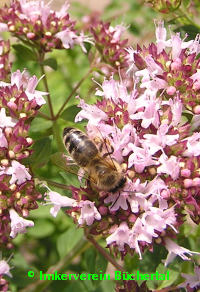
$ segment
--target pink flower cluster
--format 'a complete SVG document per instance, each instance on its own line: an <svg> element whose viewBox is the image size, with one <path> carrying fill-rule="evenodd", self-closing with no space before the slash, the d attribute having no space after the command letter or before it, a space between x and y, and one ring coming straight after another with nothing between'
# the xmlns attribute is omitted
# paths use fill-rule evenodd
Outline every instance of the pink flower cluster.
<svg viewBox="0 0 200 292"><path fill-rule="evenodd" d="M199 103L200 99L200 75L199 71L200 65L200 61L197 57L200 51L199 36L198 34L195 40L185 41L186 36L182 41L179 33L177 33L167 40L167 34L163 22L159 21L156 24L156 44L152 43L147 47L140 48L138 45L137 50L133 50L132 48L128 49L129 54L128 58L129 66L129 71L133 71L136 78L140 80L140 87L143 92L143 94L157 96L163 95L162 100L169 100L177 96L181 101L183 106L192 113L200 114L200 107Z"/></svg>
<svg viewBox="0 0 200 292"><path fill-rule="evenodd" d="M12 0L9 7L6 6L0 9L0 31L9 31L16 37L30 45L37 48L42 52L48 52L53 49L72 48L75 44L79 44L85 52L84 41L92 43L91 39L81 34L78 36L74 28L75 22L70 19L68 12L69 4L66 2L58 12L51 10L49 4L45 4L45 1L33 0L30 1L26 0Z"/></svg>
<svg viewBox="0 0 200 292"><path fill-rule="evenodd" d="M109 24L111 23L105 23L102 21L97 20L92 23L91 24L91 32L93 36L95 41L95 45L101 56L101 61L106 63L110 65L114 68L122 68L127 65L126 64L126 57L127 53L125 49L125 47L127 44L128 39L121 40L122 35L126 29L123 25L118 25L114 27Z"/></svg>
<svg viewBox="0 0 200 292"><path fill-rule="evenodd" d="M107 246L115 252L120 252L122 256L135 251L142 259L142 252L146 249L152 250L152 246L154 242L162 244L168 249L169 254L166 260L166 266L177 254L186 261L193 252L178 245L170 239L175 238L180 226L185 220L184 213L188 214L196 223L200 223L200 133L191 121L195 111L197 122L199 118L196 109L200 106L199 91L196 86L200 80L198 74L199 61L195 58L199 51L199 44L197 39L188 43L181 39L179 34L173 35L167 42L164 24L160 23L156 30L157 40L157 45L153 44L146 48L136 50L128 49L130 66L126 70L133 72L135 77L135 87L130 91L125 81L116 81L112 76L109 80L105 79L95 94L102 98L93 105L86 104L84 100L80 100L81 111L76 116L75 123L87 118L87 134L92 139L106 139L106 143L115 149L111 156L122 166L128 180L120 191L113 193L99 192L98 194L92 191L89 187L80 189L72 187L73 200L66 197L56 200L50 199L57 211L63 206L71 207L69 213L79 225L90 226L90 233L94 235L102 235L106 238ZM187 120L185 114L186 108L190 109L191 119ZM170 48L169 52L165 50L166 46ZM50 191L49 196L54 197Z"/></svg>
<svg viewBox="0 0 200 292"><path fill-rule="evenodd" d="M4 279L4 275L11 277L12 277L11 273L10 272L10 268L8 264L5 260L0 260L0 291L4 292L8 291L8 283L6 279Z"/></svg>
<svg viewBox="0 0 200 292"><path fill-rule="evenodd" d="M2 40L0 40L0 80L7 80L8 77L10 72L10 66L9 57L10 45L8 41L7 42Z"/></svg>
<svg viewBox="0 0 200 292"><path fill-rule="evenodd" d="M12 247L10 241L10 237L15 237L19 233L25 232L25 227L35 225L32 221L24 219L21 216L27 217L30 210L37 208L36 200L40 198L40 194L36 191L33 178L30 169L22 163L22 159L29 157L32 151L28 148L32 145L33 141L28 135L28 131L31 117L32 119L37 113L37 111L45 101L43 97L46 93L38 91L35 89L38 83L37 77L35 76L29 77L26 71L20 72L19 70L12 73L10 83L7 83L3 81L0 82L0 190L0 247L4 246L8 248Z"/></svg>

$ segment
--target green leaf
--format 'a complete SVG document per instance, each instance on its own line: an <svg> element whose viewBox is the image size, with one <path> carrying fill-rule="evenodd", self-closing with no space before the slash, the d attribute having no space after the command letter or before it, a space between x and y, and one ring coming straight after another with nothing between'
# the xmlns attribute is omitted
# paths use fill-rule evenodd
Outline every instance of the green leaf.
<svg viewBox="0 0 200 292"><path fill-rule="evenodd" d="M65 155L63 152L57 152L53 154L52 154L50 158L51 162L59 168L60 169L65 171L60 171L58 172L60 176L64 179L64 184L67 185L73 185L77 187L80 187L80 182L78 179L78 174L79 166L78 166L75 164L72 165L66 160ZM83 179L87 178L87 174L86 174L82 177Z"/></svg>
<svg viewBox="0 0 200 292"><path fill-rule="evenodd" d="M187 8L189 6L190 2L190 0L183 0L182 2L185 8L186 7Z"/></svg>
<svg viewBox="0 0 200 292"><path fill-rule="evenodd" d="M61 114L61 118L67 121L75 122L74 121L75 117L78 113L80 110L80 108L75 105L73 105L65 109L63 113Z"/></svg>
<svg viewBox="0 0 200 292"><path fill-rule="evenodd" d="M11 282L17 285L18 288L23 288L32 283L35 282L36 278L36 277L39 273L37 269L34 267L30 266L26 268L28 269L24 269L21 267L15 267L12 271L11 269L11 273L13 277L11 278ZM28 271L33 271L35 275L33 278L28 277ZM19 289L16 290L19 291Z"/></svg>
<svg viewBox="0 0 200 292"><path fill-rule="evenodd" d="M71 283L69 283L71 284L62 291L65 292L78 292L76 291L81 292L90 292L88 289L87 291L83 281L75 281Z"/></svg>
<svg viewBox="0 0 200 292"><path fill-rule="evenodd" d="M51 207L49 206L39 205L38 209L32 210L30 212L30 217L34 219L34 220L40 218L47 218L51 219L53 218L51 214L50 213L50 209Z"/></svg>
<svg viewBox="0 0 200 292"><path fill-rule="evenodd" d="M50 58L46 59L43 63L43 65L48 66L54 70L56 71L58 67L57 62L55 58Z"/></svg>
<svg viewBox="0 0 200 292"><path fill-rule="evenodd" d="M138 36L140 35L141 28L140 28L138 24L134 23L131 23L129 27L128 28L129 31L134 34Z"/></svg>
<svg viewBox="0 0 200 292"><path fill-rule="evenodd" d="M29 266L24 257L23 255L18 252L15 252L13 259L11 261L12 265L16 266L14 267L19 267L23 269L27 269Z"/></svg>
<svg viewBox="0 0 200 292"><path fill-rule="evenodd" d="M64 156L64 153L62 152L57 152L53 154L52 154L50 158L51 162L58 167L63 170L68 171L69 169L68 164L67 166L67 162Z"/></svg>
<svg viewBox="0 0 200 292"><path fill-rule="evenodd" d="M175 32L179 32L181 31L188 34L187 40L194 40L196 36L200 31L198 27L194 25L185 25L178 27L175 31Z"/></svg>
<svg viewBox="0 0 200 292"><path fill-rule="evenodd" d="M96 258L95 269L95 270L98 274L98 272L105 273L107 266L108 263L104 256L102 254L98 253Z"/></svg>
<svg viewBox="0 0 200 292"><path fill-rule="evenodd" d="M172 285L177 279L179 275L179 272L173 269L166 268L163 264L159 264L159 265L156 270L156 271L158 274L158 279L150 280L147 281L147 284L148 288L152 289L156 289L155 288L160 290L161 289ZM160 280L161 278L165 278L164 280ZM167 274L168 276L169 279L167 279Z"/></svg>
<svg viewBox="0 0 200 292"><path fill-rule="evenodd" d="M53 234L55 228L53 224L49 221L44 219L39 219L41 220L36 220L34 221L35 223L34 227L30 228L28 231L28 235L29 235L35 238L44 238L52 234Z"/></svg>
<svg viewBox="0 0 200 292"><path fill-rule="evenodd" d="M85 253L85 261L86 269L89 273L98 275L100 274L104 274L106 270L108 262L107 261L104 256L93 249L88 249ZM94 286L98 286L99 285L101 280L92 280Z"/></svg>
<svg viewBox="0 0 200 292"><path fill-rule="evenodd" d="M49 161L51 153L51 139L49 138L43 138L41 139L36 141L32 148L34 151L32 156L25 161L32 165L33 168L39 167L41 167L44 165Z"/></svg>
<svg viewBox="0 0 200 292"><path fill-rule="evenodd" d="M63 151L63 152L65 151L65 147L63 143L63 139L61 127L60 123L57 121L55 121L53 125L53 136L54 140L56 143L57 148L59 151Z"/></svg>
<svg viewBox="0 0 200 292"><path fill-rule="evenodd" d="M90 273L94 272L95 268L96 256L96 252L94 248L91 248L87 250L84 255L86 267L86 270Z"/></svg>
<svg viewBox="0 0 200 292"><path fill-rule="evenodd" d="M28 48L28 47L21 44L15 44L11 46L14 48L14 49L19 59L23 58L23 60L30 61L30 60L35 61L36 61L36 57L32 50Z"/></svg>
<svg viewBox="0 0 200 292"><path fill-rule="evenodd" d="M75 246L83 237L83 230L81 229L77 229L76 227L72 227L68 229L68 230L58 237L57 244L57 248L60 258L64 257L67 254L72 250Z"/></svg>
<svg viewBox="0 0 200 292"><path fill-rule="evenodd" d="M49 136L51 133L52 135L52 125L53 125L52 121L43 119L43 118L36 117L31 123L31 128L30 126L29 133L30 137L31 137L35 140L42 138L40 137Z"/></svg>
<svg viewBox="0 0 200 292"><path fill-rule="evenodd" d="M79 182L77 174L76 172L72 170L68 170L67 172L59 172L59 174L64 180L64 184L68 186L74 185L72 186L77 187L79 188L80 186L80 180ZM75 165L74 168L72 169L75 169ZM85 178L84 176L83 180ZM84 182L84 180L81 181ZM77 168L78 170L78 167Z"/></svg>

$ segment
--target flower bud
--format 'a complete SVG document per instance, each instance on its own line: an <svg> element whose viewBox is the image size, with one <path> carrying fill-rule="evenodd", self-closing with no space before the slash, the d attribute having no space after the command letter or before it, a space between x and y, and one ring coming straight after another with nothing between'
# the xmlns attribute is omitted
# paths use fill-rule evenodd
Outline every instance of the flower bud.
<svg viewBox="0 0 200 292"><path fill-rule="evenodd" d="M3 166L7 167L9 164L9 163L8 159L2 159L1 162L2 166Z"/></svg>
<svg viewBox="0 0 200 292"><path fill-rule="evenodd" d="M174 11L180 6L181 2L181 0L169 0L171 1L167 0L146 0L146 2L151 3L154 9L159 12L164 13L169 13Z"/></svg>
<svg viewBox="0 0 200 292"><path fill-rule="evenodd" d="M182 169L181 172L181 176L186 177L190 177L191 175L191 171L188 169Z"/></svg>
<svg viewBox="0 0 200 292"><path fill-rule="evenodd" d="M200 105L198 105L194 107L193 112L196 114L200 114Z"/></svg>
<svg viewBox="0 0 200 292"><path fill-rule="evenodd" d="M200 178L198 177L197 177L193 179L193 186L196 187L200 187Z"/></svg>
<svg viewBox="0 0 200 292"><path fill-rule="evenodd" d="M36 35L34 34L36 33L30 32L26 34L27 38L30 39L34 39Z"/></svg>
<svg viewBox="0 0 200 292"><path fill-rule="evenodd" d="M184 186L185 188L189 188L193 186L193 180L191 179L185 179L184 182Z"/></svg>

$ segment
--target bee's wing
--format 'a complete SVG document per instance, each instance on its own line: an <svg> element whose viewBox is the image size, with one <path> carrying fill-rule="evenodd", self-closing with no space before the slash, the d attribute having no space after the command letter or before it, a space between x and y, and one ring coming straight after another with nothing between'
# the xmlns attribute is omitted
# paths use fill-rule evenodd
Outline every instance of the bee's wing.
<svg viewBox="0 0 200 292"><path fill-rule="evenodd" d="M51 156L51 160L53 163L53 164L57 166L61 169L68 172L78 175L79 169L79 168L73 161L70 157L66 155L62 152L57 152L52 155Z"/></svg>
<svg viewBox="0 0 200 292"><path fill-rule="evenodd" d="M70 156L68 156L62 152L57 152L52 155L51 156L51 160L53 163L53 164L57 166L61 169L67 172L74 174L78 176L79 182L82 178L86 179L90 179L91 180L93 178L89 178L89 176L86 170L82 168L81 168L72 160Z"/></svg>

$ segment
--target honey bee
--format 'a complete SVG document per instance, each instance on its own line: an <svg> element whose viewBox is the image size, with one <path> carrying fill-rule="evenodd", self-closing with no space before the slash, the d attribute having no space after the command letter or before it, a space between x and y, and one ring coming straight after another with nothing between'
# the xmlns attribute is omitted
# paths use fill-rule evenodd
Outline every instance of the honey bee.
<svg viewBox="0 0 200 292"><path fill-rule="evenodd" d="M98 149L95 143L83 132L76 128L66 127L63 132L63 141L66 148L71 157L76 164L81 168L88 173L88 180L90 185L93 190L98 191L105 191L113 193L119 190L124 186L126 182L126 178L123 172L121 167L114 159L110 157L110 153L102 154Z"/></svg>

